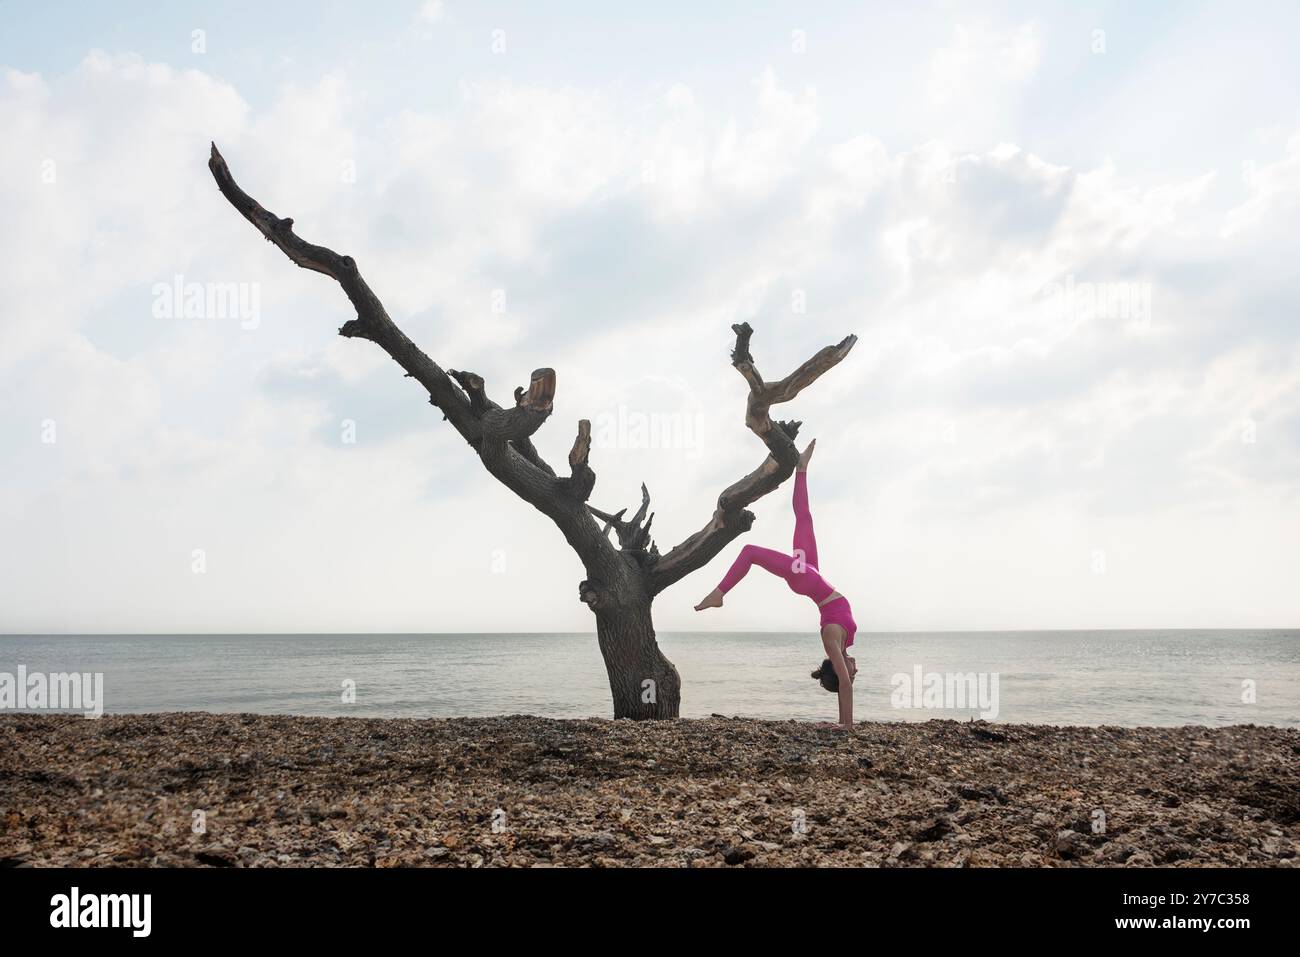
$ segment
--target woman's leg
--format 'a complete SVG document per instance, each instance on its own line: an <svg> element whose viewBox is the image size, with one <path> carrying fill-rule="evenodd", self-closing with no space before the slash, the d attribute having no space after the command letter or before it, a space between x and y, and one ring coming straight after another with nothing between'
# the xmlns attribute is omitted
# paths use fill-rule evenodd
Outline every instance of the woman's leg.
<svg viewBox="0 0 1300 957"><path fill-rule="evenodd" d="M795 569L795 558L775 550L753 545L745 545L719 585L718 590L724 595L743 578L754 564L789 582L796 573Z"/></svg>
<svg viewBox="0 0 1300 957"><path fill-rule="evenodd" d="M694 608L698 611L722 605L722 597L736 585L748 572L752 566L757 565L790 583L796 576L804 571L803 564L794 557L774 550L754 545L745 545L717 587Z"/></svg>
<svg viewBox="0 0 1300 957"><path fill-rule="evenodd" d="M819 570L819 562L812 518L808 499L806 471L796 471L795 478L793 500L793 507L795 518L795 525L793 539L793 552L796 559L801 557L807 565Z"/></svg>
<svg viewBox="0 0 1300 957"><path fill-rule="evenodd" d="M818 570L818 559L806 484L806 468L815 446L814 438L801 454L796 472L794 494L795 527L793 556L753 545L745 545L717 588L694 607L697 611L722 605L722 597L744 577L755 563L787 582L799 594L809 594L795 587L795 576L803 574L809 567Z"/></svg>

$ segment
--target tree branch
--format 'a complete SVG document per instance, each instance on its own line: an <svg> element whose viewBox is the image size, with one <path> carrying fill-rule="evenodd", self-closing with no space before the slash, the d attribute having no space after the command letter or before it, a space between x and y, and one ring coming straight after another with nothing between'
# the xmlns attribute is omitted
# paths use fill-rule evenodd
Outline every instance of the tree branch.
<svg viewBox="0 0 1300 957"><path fill-rule="evenodd" d="M616 553L584 506L590 483L581 496L574 496L574 479L559 479L539 454L530 439L552 411L556 380L553 368L534 370L528 389L515 389L515 406L505 410L487 396L481 375L453 370L450 375L424 353L393 322L379 300L364 281L353 258L305 241L293 233L293 219L277 217L237 186L222 155L212 143L208 166L221 192L231 205L298 266L327 275L340 284L358 314L339 328L340 336L368 339L380 347L427 390L431 402L478 453L486 469L503 484L551 518L586 565L589 574L606 566ZM584 453L574 476L595 483Z"/></svg>
<svg viewBox="0 0 1300 957"><path fill-rule="evenodd" d="M340 284L358 313L356 318L345 323L338 331L342 336L366 338L380 346L428 391L431 401L471 445L478 443L480 430L467 398L458 390L444 371L407 338L388 316L382 304L362 278L353 258L304 241L293 232L293 219L279 219L241 189L234 180L225 161L216 146L212 144L208 166L220 190L231 205L298 266L330 276Z"/></svg>
<svg viewBox="0 0 1300 957"><path fill-rule="evenodd" d="M650 530L654 515L650 513L647 519L650 496L646 485L642 483L642 504L631 520L624 521L622 517L626 512L626 507L613 515L601 511L592 506L587 507L598 518L605 522L601 535L607 535L611 527L615 529L619 542L621 551L632 554L639 561L649 566L659 559L659 552L651 538Z"/></svg>
<svg viewBox="0 0 1300 957"><path fill-rule="evenodd" d="M753 328L746 322L731 326L736 335L736 344L731 356L733 365L749 383L745 420L747 427L763 441L769 453L760 466L720 493L713 516L706 525L673 548L656 563L651 572L650 592L656 594L706 564L728 544L752 526L755 516L746 507L777 488L791 475L798 460L798 451L794 445L801 423L797 421L771 421L770 406L791 400L847 355L858 339L851 334L836 345L825 347L779 382L766 382L758 372L749 349Z"/></svg>
<svg viewBox="0 0 1300 957"><path fill-rule="evenodd" d="M580 502L586 502L592 491L596 477L588 463L591 441L591 426L589 420L584 419L579 421L577 434L568 458L571 471L570 477L561 479L560 483L569 495Z"/></svg>

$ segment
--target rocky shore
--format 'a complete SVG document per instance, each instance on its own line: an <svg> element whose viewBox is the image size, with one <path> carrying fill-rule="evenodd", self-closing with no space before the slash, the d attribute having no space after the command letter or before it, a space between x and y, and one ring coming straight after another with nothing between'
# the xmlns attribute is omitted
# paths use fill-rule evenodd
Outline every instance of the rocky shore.
<svg viewBox="0 0 1300 957"><path fill-rule="evenodd" d="M193 713L83 717L0 713L0 866L907 866L1295 866L1300 848L1300 731L1266 727L1084 728L931 721L919 724L862 724L851 735L803 723L724 718L647 723L507 717L444 720L321 718Z"/></svg>

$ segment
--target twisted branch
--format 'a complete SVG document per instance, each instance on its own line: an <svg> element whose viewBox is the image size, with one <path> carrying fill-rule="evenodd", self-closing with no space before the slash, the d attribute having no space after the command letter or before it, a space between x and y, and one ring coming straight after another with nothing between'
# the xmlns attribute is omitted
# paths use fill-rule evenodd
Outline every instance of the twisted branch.
<svg viewBox="0 0 1300 957"><path fill-rule="evenodd" d="M728 487L719 495L714 513L706 525L673 548L654 565L651 574L651 592L656 594L710 561L729 543L752 526L755 516L746 507L781 485L793 472L799 454L794 444L801 424L797 421L773 421L770 417L770 406L790 401L848 355L858 338L851 334L835 345L825 347L783 379L775 382L764 381L755 364L749 347L753 329L745 322L731 326L736 335L736 343L731 355L732 363L749 385L744 423L765 443L769 454L756 469Z"/></svg>

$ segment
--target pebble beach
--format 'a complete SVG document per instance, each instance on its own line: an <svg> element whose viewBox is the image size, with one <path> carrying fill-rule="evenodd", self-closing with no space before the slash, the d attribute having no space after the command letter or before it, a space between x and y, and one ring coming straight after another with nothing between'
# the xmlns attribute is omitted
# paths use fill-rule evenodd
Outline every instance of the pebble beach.
<svg viewBox="0 0 1300 957"><path fill-rule="evenodd" d="M676 867L1295 866L1300 849L1300 731L1256 726L1151 728L1067 727L976 722L862 723L849 733L803 723L723 717L656 722L505 717L452 719L326 718L189 712L102 716L0 713L0 866L181 867L416 867L659 866Z"/></svg>

